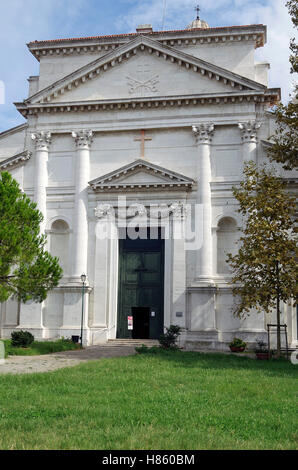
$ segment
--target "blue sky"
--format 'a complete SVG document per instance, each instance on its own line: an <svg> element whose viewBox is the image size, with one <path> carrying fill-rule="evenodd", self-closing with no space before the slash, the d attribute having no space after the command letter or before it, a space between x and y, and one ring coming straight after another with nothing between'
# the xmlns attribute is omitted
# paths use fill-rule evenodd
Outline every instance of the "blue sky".
<svg viewBox="0 0 298 470"><path fill-rule="evenodd" d="M99 35L134 32L137 25L143 23L151 23L154 30L161 30L164 0L1 0L0 11L0 79L5 85L5 104L0 104L0 132L25 122L12 103L27 98L28 88L27 78L31 75L38 75L39 64L26 47L26 43L36 40ZM263 48L257 50L256 57L258 61L267 60L271 63L270 87L282 87L283 101L287 101L294 78L289 72L289 41L295 34L285 4L287 0L197 0L201 8L201 18L207 21L210 26L223 26L262 23L268 25L268 44ZM195 16L194 8L197 2L193 0L166 0L165 29L183 29Z"/></svg>

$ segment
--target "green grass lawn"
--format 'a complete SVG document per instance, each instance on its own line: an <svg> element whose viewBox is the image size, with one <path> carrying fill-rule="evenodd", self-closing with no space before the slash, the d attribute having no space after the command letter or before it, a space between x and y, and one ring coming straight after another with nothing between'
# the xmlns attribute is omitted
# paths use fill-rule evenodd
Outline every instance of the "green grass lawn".
<svg viewBox="0 0 298 470"><path fill-rule="evenodd" d="M17 347L12 347L11 340L7 339L8 340L2 340L5 345L5 356L14 355L18 355L27 356L47 354L68 350L77 349L79 345L77 345L71 341L63 339L59 339L55 341L33 341L31 345L27 348Z"/></svg>
<svg viewBox="0 0 298 470"><path fill-rule="evenodd" d="M286 361L257 361L244 357L215 354L204 354L178 351L169 353L163 352L89 362L78 366L48 373L23 375L0 375L0 449L8 449L184 449L297 449L297 367Z"/></svg>

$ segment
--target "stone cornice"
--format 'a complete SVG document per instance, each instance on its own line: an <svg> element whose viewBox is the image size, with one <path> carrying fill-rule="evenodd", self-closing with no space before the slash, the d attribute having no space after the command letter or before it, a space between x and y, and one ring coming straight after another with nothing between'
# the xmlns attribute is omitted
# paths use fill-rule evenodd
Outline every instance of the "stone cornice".
<svg viewBox="0 0 298 470"><path fill-rule="evenodd" d="M205 30L201 29L168 31L145 33L145 36L156 40L165 45L186 47L198 44L209 44L248 41L254 41L255 48L262 47L266 42L266 26L261 25L252 25L210 28ZM106 53L126 43L135 37L139 36L139 33L124 34L81 38L76 38L31 42L27 44L30 51L35 57L38 60L46 55L55 56L87 54Z"/></svg>
<svg viewBox="0 0 298 470"><path fill-rule="evenodd" d="M289 177L285 177L282 179L286 181L288 185L293 185L297 186L298 184L298 178L293 176L294 177L287 176Z"/></svg>
<svg viewBox="0 0 298 470"><path fill-rule="evenodd" d="M172 190L180 190L188 191L192 188L192 183L175 182L169 183L168 182L162 183L141 183L130 183L108 184L104 184L92 187L93 191L106 193L107 191L114 192L133 191L156 190L160 191L165 190L167 191Z"/></svg>
<svg viewBox="0 0 298 470"><path fill-rule="evenodd" d="M187 69L192 73L196 73L204 75L210 79L222 82L226 85L228 91L240 90L266 90L265 86L259 83L234 73L226 69L220 67L168 46L165 46L156 41L144 36L139 36L130 42L84 66L34 94L24 101L24 103L50 102L59 96L67 94L68 91L83 85L87 82L99 76L108 70L116 66L121 66L121 63L128 60L138 52L147 50L148 54L153 54Z"/></svg>
<svg viewBox="0 0 298 470"><path fill-rule="evenodd" d="M31 158L32 154L32 153L26 150L22 152L4 160L0 161L0 171L10 170L11 169L19 165L23 164Z"/></svg>
<svg viewBox="0 0 298 470"><path fill-rule="evenodd" d="M70 276L65 276L62 280L60 284L56 287L53 288L53 291L59 292L60 291L71 293L74 292L81 292L82 288L82 282L78 280L77 283L72 282L66 280L70 278ZM88 293L92 292L93 288L92 286L86 285L85 286L85 293L88 292Z"/></svg>
<svg viewBox="0 0 298 470"><path fill-rule="evenodd" d="M20 113L25 117L29 115L35 115L43 113L56 113L102 111L100 112L111 111L115 111L131 109L147 109L145 108L155 109L169 107L181 107L215 105L242 103L263 103L271 106L280 100L280 88L274 89L267 89L263 91L255 91L247 90L240 92L233 92L210 94L180 95L173 96L149 97L141 97L117 99L86 101L63 102L57 103L38 103L28 104L24 102L14 103Z"/></svg>
<svg viewBox="0 0 298 470"><path fill-rule="evenodd" d="M261 142L262 146L267 150L267 149L272 148L272 146L275 144L269 140L266 140L262 139Z"/></svg>

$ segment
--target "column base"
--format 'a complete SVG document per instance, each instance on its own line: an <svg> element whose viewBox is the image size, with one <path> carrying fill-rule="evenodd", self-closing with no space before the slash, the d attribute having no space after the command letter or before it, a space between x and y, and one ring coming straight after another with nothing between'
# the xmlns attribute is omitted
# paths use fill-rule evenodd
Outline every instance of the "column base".
<svg viewBox="0 0 298 470"><path fill-rule="evenodd" d="M214 279L210 276L200 276L196 278L195 277L194 283L193 281L192 285L200 287L209 286L214 286L215 284Z"/></svg>
<svg viewBox="0 0 298 470"><path fill-rule="evenodd" d="M207 328L207 329L195 331L188 331L184 346L186 350L193 350L191 351L199 350L197 351L204 350L214 350L218 349L219 335L219 331L215 328Z"/></svg>
<svg viewBox="0 0 298 470"><path fill-rule="evenodd" d="M69 276L67 283L62 286L69 287L78 287L82 288L83 286L83 284L80 276L71 276L70 278ZM85 288L88 288L89 284L89 281L87 277L85 283Z"/></svg>

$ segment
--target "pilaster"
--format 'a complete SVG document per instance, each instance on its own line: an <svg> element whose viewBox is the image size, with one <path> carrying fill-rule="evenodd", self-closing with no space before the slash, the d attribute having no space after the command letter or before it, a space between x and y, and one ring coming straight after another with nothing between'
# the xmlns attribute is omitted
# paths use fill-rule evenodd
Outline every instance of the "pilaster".
<svg viewBox="0 0 298 470"><path fill-rule="evenodd" d="M261 127L261 123L254 121L250 121L246 122L241 122L237 125L241 132L242 146L243 163L252 160L255 164L256 162L257 136L257 130Z"/></svg>

